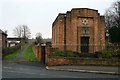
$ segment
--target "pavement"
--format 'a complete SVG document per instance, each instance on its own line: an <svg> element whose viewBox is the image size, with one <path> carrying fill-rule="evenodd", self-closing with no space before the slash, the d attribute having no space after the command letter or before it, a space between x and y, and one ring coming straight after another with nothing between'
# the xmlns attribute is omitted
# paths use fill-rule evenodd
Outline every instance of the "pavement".
<svg viewBox="0 0 120 80"><path fill-rule="evenodd" d="M62 66L46 66L46 69L51 70L65 71L75 72L79 72L90 73L96 73L103 74L107 74L120 75L119 67L107 66L90 66L92 65L88 66L83 65L79 66L74 66L70 65L72 66L66 66L68 65L64 66L66 65Z"/></svg>

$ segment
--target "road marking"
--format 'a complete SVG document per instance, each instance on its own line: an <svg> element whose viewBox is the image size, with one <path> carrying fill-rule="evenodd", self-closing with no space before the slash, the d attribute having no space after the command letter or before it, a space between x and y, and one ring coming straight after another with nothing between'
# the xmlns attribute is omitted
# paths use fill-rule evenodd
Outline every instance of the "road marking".
<svg viewBox="0 0 120 80"><path fill-rule="evenodd" d="M2 67L8 69L12 69L12 67Z"/></svg>
<svg viewBox="0 0 120 80"><path fill-rule="evenodd" d="M5 71L7 70L1 70L4 72L10 72L15 73L26 74L37 75L48 75L46 74L42 74L32 73L28 73L15 71L7 71L9 70Z"/></svg>

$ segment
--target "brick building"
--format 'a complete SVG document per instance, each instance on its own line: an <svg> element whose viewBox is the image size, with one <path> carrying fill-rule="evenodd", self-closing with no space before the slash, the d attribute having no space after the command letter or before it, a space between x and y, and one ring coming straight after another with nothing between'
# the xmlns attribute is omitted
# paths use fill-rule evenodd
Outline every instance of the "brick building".
<svg viewBox="0 0 120 80"><path fill-rule="evenodd" d="M105 25L104 16L101 16L98 12L98 10L91 9L87 8L74 8L70 11L68 11L64 14L65 13L59 13L57 17L53 23L52 26L52 47L54 48L58 48L63 51L65 50L70 51L74 51L82 53L90 53L99 52L105 49Z"/></svg>
<svg viewBox="0 0 120 80"><path fill-rule="evenodd" d="M0 48L3 49L7 47L7 34L0 29Z"/></svg>

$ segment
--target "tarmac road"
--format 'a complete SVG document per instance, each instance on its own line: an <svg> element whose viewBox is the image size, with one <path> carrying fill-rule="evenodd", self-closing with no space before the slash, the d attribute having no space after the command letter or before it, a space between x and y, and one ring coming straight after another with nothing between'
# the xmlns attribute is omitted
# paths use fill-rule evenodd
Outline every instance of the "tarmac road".
<svg viewBox="0 0 120 80"><path fill-rule="evenodd" d="M2 70L2 77L5 78L118 78L118 75L106 74L102 74L90 73L74 72L63 71L47 70L45 67L45 66L37 62L35 63L36 62L32 63L21 63L23 64L19 63L4 63L3 61Z"/></svg>

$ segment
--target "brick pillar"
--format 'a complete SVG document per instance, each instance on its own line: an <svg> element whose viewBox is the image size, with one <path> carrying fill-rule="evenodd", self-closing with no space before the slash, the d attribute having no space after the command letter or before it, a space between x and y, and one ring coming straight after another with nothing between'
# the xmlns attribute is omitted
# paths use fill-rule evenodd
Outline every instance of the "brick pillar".
<svg viewBox="0 0 120 80"><path fill-rule="evenodd" d="M39 57L38 58L39 53L39 46L37 44L36 48L36 52L37 60Z"/></svg>
<svg viewBox="0 0 120 80"><path fill-rule="evenodd" d="M37 58L38 49L36 45L35 47L35 54Z"/></svg>
<svg viewBox="0 0 120 80"><path fill-rule="evenodd" d="M46 59L45 57L45 62L47 65L49 60L48 56L51 52L51 44L52 43L48 42L47 41L45 49L46 55L45 54Z"/></svg>
<svg viewBox="0 0 120 80"><path fill-rule="evenodd" d="M39 50L38 55L38 61L41 61L42 53L42 47L40 43L39 45L38 52Z"/></svg>
<svg viewBox="0 0 120 80"><path fill-rule="evenodd" d="M34 53L35 57L36 55L36 49L34 44L32 44L32 49Z"/></svg>

